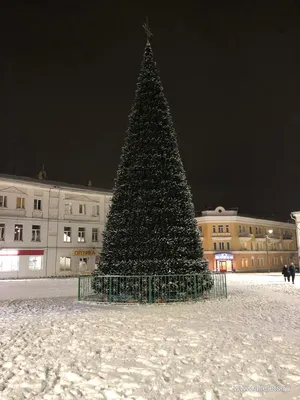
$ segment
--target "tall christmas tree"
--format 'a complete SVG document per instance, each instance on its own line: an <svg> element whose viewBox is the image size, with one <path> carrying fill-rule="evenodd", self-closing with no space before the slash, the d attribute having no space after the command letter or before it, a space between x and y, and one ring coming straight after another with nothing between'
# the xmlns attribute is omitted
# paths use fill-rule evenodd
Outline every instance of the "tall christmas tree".
<svg viewBox="0 0 300 400"><path fill-rule="evenodd" d="M111 275L186 274L203 271L207 268L204 262L200 238L197 228L191 194L179 152L176 135L167 101L164 94L162 85L149 40L150 32L146 30L147 40L137 85L134 103L129 118L129 125L115 184L111 205L103 238L103 244L99 266L94 275L102 274Z"/></svg>

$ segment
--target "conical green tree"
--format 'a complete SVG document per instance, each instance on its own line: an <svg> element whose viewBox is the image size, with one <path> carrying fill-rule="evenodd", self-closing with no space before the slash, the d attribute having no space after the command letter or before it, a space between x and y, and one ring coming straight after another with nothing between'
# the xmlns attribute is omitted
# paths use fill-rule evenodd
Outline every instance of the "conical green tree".
<svg viewBox="0 0 300 400"><path fill-rule="evenodd" d="M103 238L103 244L99 266L93 275L113 275L187 274L206 270L206 264L202 261L203 256L199 233L196 226L194 208L183 165L180 156L175 132L168 104L164 94L159 74L149 41L147 42L138 80L134 103L129 118L129 125L115 184L111 205Z"/></svg>

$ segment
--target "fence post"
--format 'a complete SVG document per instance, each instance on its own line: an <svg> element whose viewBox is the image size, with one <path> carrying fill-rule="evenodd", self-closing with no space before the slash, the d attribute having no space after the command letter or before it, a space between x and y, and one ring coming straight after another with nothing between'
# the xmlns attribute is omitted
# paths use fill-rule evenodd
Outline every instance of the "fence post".
<svg viewBox="0 0 300 400"><path fill-rule="evenodd" d="M78 301L80 301L80 276L79 274L78 281Z"/></svg>
<svg viewBox="0 0 300 400"><path fill-rule="evenodd" d="M110 275L109 280L109 290L108 297L110 303L112 299L112 278Z"/></svg>
<svg viewBox="0 0 300 400"><path fill-rule="evenodd" d="M150 276L148 276L148 301L151 305L153 303L152 288L152 277Z"/></svg>
<svg viewBox="0 0 300 400"><path fill-rule="evenodd" d="M196 277L197 278L196 274L194 274L194 299L196 300L198 298L197 287L197 281Z"/></svg>

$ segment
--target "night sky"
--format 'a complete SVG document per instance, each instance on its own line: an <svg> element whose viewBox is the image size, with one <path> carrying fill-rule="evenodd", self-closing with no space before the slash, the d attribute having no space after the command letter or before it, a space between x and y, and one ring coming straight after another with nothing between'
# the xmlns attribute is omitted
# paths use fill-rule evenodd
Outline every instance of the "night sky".
<svg viewBox="0 0 300 400"><path fill-rule="evenodd" d="M91 180L94 186L111 189L118 165L145 43L145 37L142 26L147 15L153 33L152 45L172 114L178 136L181 154L192 190L196 211L211 206L238 207L241 213L262 216L275 214L286 221L291 211L300 209L299 137L300 133L300 4L289 0L275 1L186 1L182 2L128 1L60 1L49 2L2 2L0 15L1 31L1 143L0 172L29 176L35 176L43 162L49 179L81 184Z"/></svg>

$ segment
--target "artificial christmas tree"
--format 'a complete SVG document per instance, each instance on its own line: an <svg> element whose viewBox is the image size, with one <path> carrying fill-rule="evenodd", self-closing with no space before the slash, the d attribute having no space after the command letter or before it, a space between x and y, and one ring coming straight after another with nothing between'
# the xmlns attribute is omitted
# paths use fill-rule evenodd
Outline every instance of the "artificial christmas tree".
<svg viewBox="0 0 300 400"><path fill-rule="evenodd" d="M206 271L206 264L203 259L200 237L196 224L191 194L179 152L176 136L171 117L149 41L147 40L137 85L134 103L129 118L129 125L115 184L111 205L103 238L103 243L99 266L92 275L139 275L190 274Z"/></svg>

